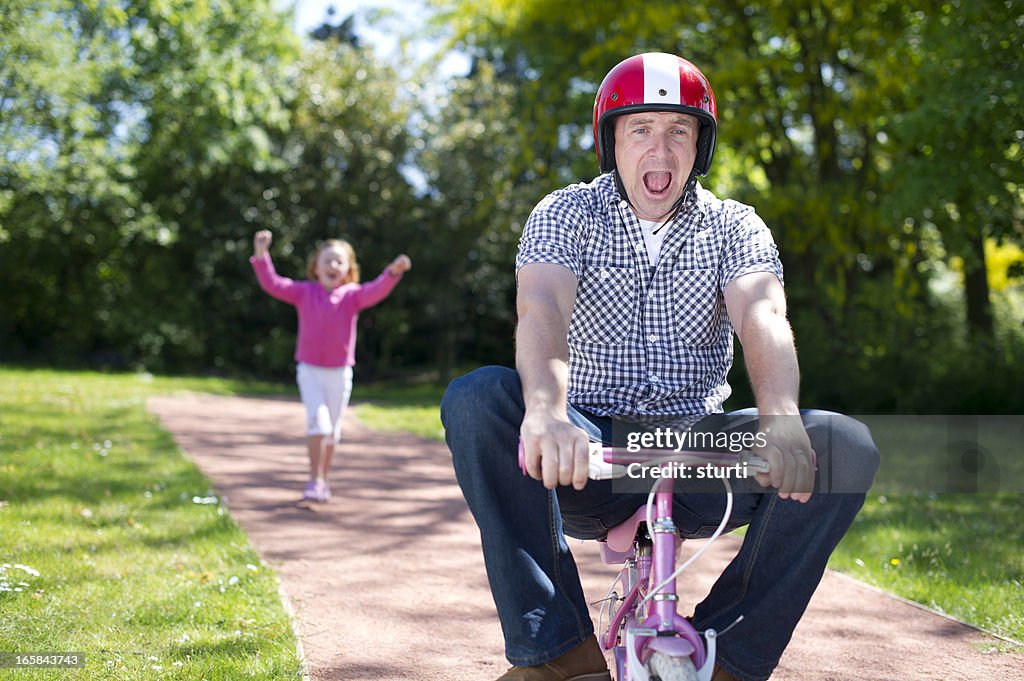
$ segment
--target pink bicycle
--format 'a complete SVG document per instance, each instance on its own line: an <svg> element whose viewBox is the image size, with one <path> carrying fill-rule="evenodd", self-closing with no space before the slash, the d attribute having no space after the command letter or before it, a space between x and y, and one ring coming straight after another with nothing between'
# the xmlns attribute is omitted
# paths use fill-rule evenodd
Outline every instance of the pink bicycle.
<svg viewBox="0 0 1024 681"><path fill-rule="evenodd" d="M710 681L714 668L717 637L725 633L732 625L720 632L710 628L700 633L678 610L677 577L693 564L724 531L732 512L733 497L729 477L712 471L725 469L744 476L768 471L768 462L746 451L733 453L611 448L598 443L591 445L589 478L607 479L644 474L657 480L651 489L647 503L624 522L612 528L600 545L603 563L623 566L602 602L598 623L599 639L602 649L614 651L616 681ZM698 551L677 567L683 541L672 518L672 502L676 478L717 478L723 482L726 492L726 508L719 526ZM525 475L524 450L520 442L519 463ZM620 597L615 588L621 582L625 595Z"/></svg>

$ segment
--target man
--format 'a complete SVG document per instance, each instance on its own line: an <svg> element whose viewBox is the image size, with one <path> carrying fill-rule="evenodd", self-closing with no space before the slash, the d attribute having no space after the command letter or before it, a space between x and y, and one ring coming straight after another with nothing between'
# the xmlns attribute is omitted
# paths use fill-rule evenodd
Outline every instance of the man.
<svg viewBox="0 0 1024 681"><path fill-rule="evenodd" d="M739 486L730 528L749 524L743 547L693 614L696 628L721 630L744 618L719 640L715 680L757 681L771 676L823 572L827 559L860 508L878 464L878 453L865 426L844 416L798 409L798 368L782 285L782 268L769 230L749 206L716 198L695 181L709 170L717 134L716 104L709 82L693 64L673 55L650 53L627 58L608 73L598 90L594 112L594 134L602 176L552 193L535 208L524 229L517 258L518 308L516 370L487 366L452 382L442 402L442 418L459 483L480 529L485 563L512 667L502 681L597 681L610 679L564 535L598 538L644 503L645 494L613 491L610 481L587 481L587 444L589 440L618 441L639 427L665 421L690 432L756 432L756 452L770 463L770 472ZM722 519L723 494L676 494L674 520L685 537L707 536ZM722 415L734 332L741 343L758 409ZM524 444L528 478L517 469L517 443Z"/></svg>

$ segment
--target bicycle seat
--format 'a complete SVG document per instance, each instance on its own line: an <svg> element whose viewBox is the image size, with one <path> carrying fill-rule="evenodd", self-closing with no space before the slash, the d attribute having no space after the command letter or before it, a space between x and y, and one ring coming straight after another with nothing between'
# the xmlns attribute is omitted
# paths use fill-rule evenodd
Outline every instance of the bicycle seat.
<svg viewBox="0 0 1024 681"><path fill-rule="evenodd" d="M646 506L640 506L629 518L609 529L607 536L603 539L599 540L602 560L606 564L621 564L634 557L634 542L639 526L646 522ZM677 535L679 540L676 545L677 556L682 543L683 537Z"/></svg>
<svg viewBox="0 0 1024 681"><path fill-rule="evenodd" d="M633 558L634 554L633 542L639 526L646 521L646 507L641 506L628 519L609 529L607 536L599 541L602 559L604 564L621 564Z"/></svg>
<svg viewBox="0 0 1024 681"><path fill-rule="evenodd" d="M646 507L641 505L631 516L621 523L609 529L605 542L609 548L617 552L625 552L631 550L638 527L642 524L646 522Z"/></svg>

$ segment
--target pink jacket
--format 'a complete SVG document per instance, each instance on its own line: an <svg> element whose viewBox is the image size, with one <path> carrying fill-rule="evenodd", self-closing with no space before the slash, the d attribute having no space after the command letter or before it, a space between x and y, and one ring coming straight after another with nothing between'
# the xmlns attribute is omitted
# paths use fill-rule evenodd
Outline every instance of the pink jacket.
<svg viewBox="0 0 1024 681"><path fill-rule="evenodd" d="M296 307L298 318L298 334L295 361L330 368L355 365L356 324L359 312L380 302L389 295L401 278L384 271L374 281L364 284L345 284L329 292L319 282L310 280L297 281L277 275L271 259L269 255L260 258L253 256L249 259L262 289L272 296Z"/></svg>

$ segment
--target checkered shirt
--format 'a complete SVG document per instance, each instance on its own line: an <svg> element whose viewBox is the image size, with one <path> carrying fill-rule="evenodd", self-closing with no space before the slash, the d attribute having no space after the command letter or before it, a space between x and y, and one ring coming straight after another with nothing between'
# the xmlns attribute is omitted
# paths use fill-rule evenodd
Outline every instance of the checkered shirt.
<svg viewBox="0 0 1024 681"><path fill-rule="evenodd" d="M516 260L516 269L532 263L554 263L570 269L577 278L576 298L569 330L569 402L598 415L626 418L681 417L691 423L706 414L720 412L731 390L726 378L733 360L733 330L724 303L724 287L736 277L753 272L771 272L782 281L782 267L771 232L750 206L720 198L700 187L667 230L657 268L650 267L639 220L626 202L620 199L612 174L604 174L588 184L574 185L551 193L537 205L525 225Z"/></svg>

